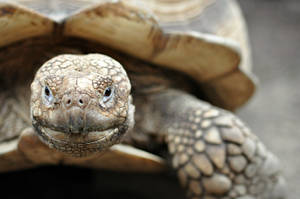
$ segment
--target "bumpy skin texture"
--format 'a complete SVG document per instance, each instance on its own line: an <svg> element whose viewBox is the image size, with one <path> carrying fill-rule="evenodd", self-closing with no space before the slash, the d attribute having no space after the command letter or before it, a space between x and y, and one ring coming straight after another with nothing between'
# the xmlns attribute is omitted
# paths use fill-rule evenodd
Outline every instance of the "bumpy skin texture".
<svg viewBox="0 0 300 199"><path fill-rule="evenodd" d="M140 116L133 131L153 134L159 138L164 138L168 145L169 153L172 158L171 166L177 171L180 182L187 191L188 198L193 199L207 198L230 199L265 199L269 198L278 199L284 194L284 182L280 174L279 163L275 156L268 152L256 136L237 118L228 112L212 106L182 91L165 88L153 92L136 95L136 105ZM38 135L44 143L51 147L74 156L84 156L107 149L121 140L123 136L133 124L133 116L134 108L131 102L130 89L131 87L126 72L119 63L107 56L96 54L91 54L86 56L70 55L63 55L55 57L44 64L37 73L32 85L31 110L33 125ZM110 92L106 93L109 87Z"/></svg>
<svg viewBox="0 0 300 199"><path fill-rule="evenodd" d="M134 109L130 102L130 92L131 86L125 71L119 63L113 59L107 56L98 54L90 54L88 55L61 55L51 59L47 62L39 69L31 86L31 110L32 122L35 129L42 141L52 148L56 148L60 151L68 153L74 156L85 156L106 149L112 145L120 142L121 138L133 123L133 113Z"/></svg>
<svg viewBox="0 0 300 199"><path fill-rule="evenodd" d="M165 136L169 151L172 156L172 165L177 171L181 183L187 190L188 197L194 199L201 199L199 198L212 199L219 198L226 199L264 199L271 198L273 199L284 198L285 187L285 183L280 173L280 167L278 159L271 153L267 151L263 144L260 141L237 117L228 112L212 106L193 97L185 93L173 90L169 90L159 94L153 95L148 98L149 105L145 108L149 110L145 120L154 119L151 123L144 121L145 127L152 132L159 132Z"/></svg>

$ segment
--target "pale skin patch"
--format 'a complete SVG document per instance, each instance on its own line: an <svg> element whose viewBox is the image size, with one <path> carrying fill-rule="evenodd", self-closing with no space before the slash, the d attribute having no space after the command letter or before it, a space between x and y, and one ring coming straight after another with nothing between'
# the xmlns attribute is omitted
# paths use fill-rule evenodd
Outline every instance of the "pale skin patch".
<svg viewBox="0 0 300 199"><path fill-rule="evenodd" d="M200 138L202 136L203 132L200 130L196 130L195 135L196 138Z"/></svg>
<svg viewBox="0 0 300 199"><path fill-rule="evenodd" d="M201 152L203 152L205 149L205 143L201 140L197 140L199 141L196 141L194 146L196 151Z"/></svg>

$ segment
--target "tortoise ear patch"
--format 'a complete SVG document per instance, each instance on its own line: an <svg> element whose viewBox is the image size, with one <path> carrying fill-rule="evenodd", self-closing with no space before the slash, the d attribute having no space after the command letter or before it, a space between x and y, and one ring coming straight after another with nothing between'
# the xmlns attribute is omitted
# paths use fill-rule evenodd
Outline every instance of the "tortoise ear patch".
<svg viewBox="0 0 300 199"><path fill-rule="evenodd" d="M54 22L47 18L37 13L32 10L25 8L21 6L9 3L0 3L0 36L1 38L0 43L0 47L4 46L17 41L31 37L49 34L53 31Z"/></svg>

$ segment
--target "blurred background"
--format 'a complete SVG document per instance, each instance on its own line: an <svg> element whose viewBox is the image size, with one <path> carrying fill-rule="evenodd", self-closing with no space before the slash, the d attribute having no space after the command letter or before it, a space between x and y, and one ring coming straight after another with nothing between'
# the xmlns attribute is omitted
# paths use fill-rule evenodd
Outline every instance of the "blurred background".
<svg viewBox="0 0 300 199"><path fill-rule="evenodd" d="M300 0L238 0L244 13L248 26L250 41L252 45L253 65L253 70L260 80L259 86L255 96L250 101L248 105L241 109L238 113L249 125L256 134L260 137L270 150L274 152L281 160L285 175L289 186L288 195L288 199L298 199L300 194L300 129L300 45Z"/></svg>
<svg viewBox="0 0 300 199"><path fill-rule="evenodd" d="M238 115L244 120L263 141L271 151L278 155L282 162L289 187L288 194L288 199L298 199L300 194L300 134L299 130L300 124L300 12L300 0L239 0L242 9L249 27L250 40L252 45L254 73L258 76L260 83L256 94L245 107L238 111ZM120 198L124 199L145 198L183 198L183 194L174 177L168 174L154 175L141 174L137 175L109 172L98 172L87 169L60 167L46 167L38 169L4 174L0 174L0 198L7 193L10 197L53 198Z"/></svg>

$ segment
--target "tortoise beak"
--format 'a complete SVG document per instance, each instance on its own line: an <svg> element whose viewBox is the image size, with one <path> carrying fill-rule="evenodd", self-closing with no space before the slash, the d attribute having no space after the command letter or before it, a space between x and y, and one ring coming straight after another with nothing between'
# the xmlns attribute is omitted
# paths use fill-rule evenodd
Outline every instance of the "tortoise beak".
<svg viewBox="0 0 300 199"><path fill-rule="evenodd" d="M85 131L85 123L86 125L85 118L85 113L81 108L77 107L72 107L72 108L68 110L65 112L65 116L67 123L69 127L69 132L74 133L81 133Z"/></svg>

